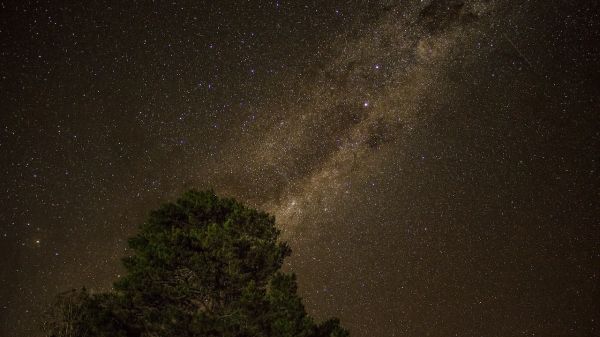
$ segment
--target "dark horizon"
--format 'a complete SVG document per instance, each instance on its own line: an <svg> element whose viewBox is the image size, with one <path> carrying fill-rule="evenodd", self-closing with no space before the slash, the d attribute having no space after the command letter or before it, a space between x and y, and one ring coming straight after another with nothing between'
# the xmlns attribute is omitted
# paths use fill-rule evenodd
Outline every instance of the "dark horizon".
<svg viewBox="0 0 600 337"><path fill-rule="evenodd" d="M73 288L107 289L121 274L120 258L128 254L126 242L151 209L191 188L209 189L272 214L293 251L284 268L297 274L301 295L309 313L317 318L338 316L354 337L383 336L590 336L600 334L599 269L600 249L598 155L600 147L599 5L594 2L469 0L333 1L195 1L109 4L101 1L87 4L46 1L0 4L0 155L2 172L0 210L0 336L41 336L37 328L42 308L59 292Z"/></svg>

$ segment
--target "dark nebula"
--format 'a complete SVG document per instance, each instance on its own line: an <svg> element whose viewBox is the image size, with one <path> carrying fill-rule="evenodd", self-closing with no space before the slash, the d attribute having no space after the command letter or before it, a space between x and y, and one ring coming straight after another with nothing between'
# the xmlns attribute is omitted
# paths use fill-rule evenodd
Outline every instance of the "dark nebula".
<svg viewBox="0 0 600 337"><path fill-rule="evenodd" d="M3 174L0 203L0 336L37 336L40 313L55 293L83 285L96 290L107 289L120 274L120 258L127 254L126 241L150 210L190 188L208 188L274 214L294 252L285 268L297 273L306 308L317 317L338 316L353 336L592 336L600 334L600 191L599 168L600 130L599 5L594 1L413 0L409 1L279 1L62 2L58 1L0 2L0 163Z"/></svg>

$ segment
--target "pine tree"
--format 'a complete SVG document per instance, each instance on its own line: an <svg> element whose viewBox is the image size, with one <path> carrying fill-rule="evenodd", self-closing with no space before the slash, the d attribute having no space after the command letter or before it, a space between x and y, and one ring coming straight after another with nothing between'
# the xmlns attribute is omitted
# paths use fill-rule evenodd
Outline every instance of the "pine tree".
<svg viewBox="0 0 600 337"><path fill-rule="evenodd" d="M84 290L61 296L51 311L55 314L46 324L46 335L50 337L86 336L179 337L193 336L254 337L346 337L349 333L340 327L338 319L332 319L318 325L308 316L298 295L295 275L280 272L284 259L292 252L286 243L278 241L279 233L272 216L247 207L232 199L218 198L212 191L200 192L192 190L186 193L174 203L169 203L152 212L136 236L128 241L134 254L124 259L126 275L115 283L113 292L92 294Z"/></svg>

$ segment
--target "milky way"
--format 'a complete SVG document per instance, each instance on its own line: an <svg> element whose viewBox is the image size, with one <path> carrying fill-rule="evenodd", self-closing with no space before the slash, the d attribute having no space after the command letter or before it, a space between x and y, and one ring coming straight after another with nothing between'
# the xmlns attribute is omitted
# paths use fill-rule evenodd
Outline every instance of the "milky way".
<svg viewBox="0 0 600 337"><path fill-rule="evenodd" d="M273 214L294 252L284 268L297 274L305 306L316 317L338 316L354 336L589 336L599 333L599 289L598 160L599 136L598 7L555 1L343 1L295 3L280 1L261 1L241 5L184 3L79 7L30 4L14 7L3 4L2 101L3 105L1 147L4 173L0 242L2 255L0 330L5 336L34 336L43 306L56 292L84 285L95 290L107 289L120 272L119 259L128 253L125 242L151 209L190 188L212 188L220 195L232 197Z"/></svg>

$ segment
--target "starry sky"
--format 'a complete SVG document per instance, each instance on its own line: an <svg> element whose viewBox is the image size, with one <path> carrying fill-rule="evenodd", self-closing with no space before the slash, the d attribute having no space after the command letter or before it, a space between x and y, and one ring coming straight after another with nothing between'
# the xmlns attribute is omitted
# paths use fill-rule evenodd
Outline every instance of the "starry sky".
<svg viewBox="0 0 600 337"><path fill-rule="evenodd" d="M409 0L247 1L71 1L0 1L0 320L0 336L37 336L42 308L57 292L81 286L104 291L121 275L120 258L128 254L126 240L152 209L191 188L209 189L272 213L294 252L284 268L296 273L307 310L317 318L337 316L354 336L590 336L600 334L600 182L598 178L600 139L599 5L592 1Z"/></svg>

